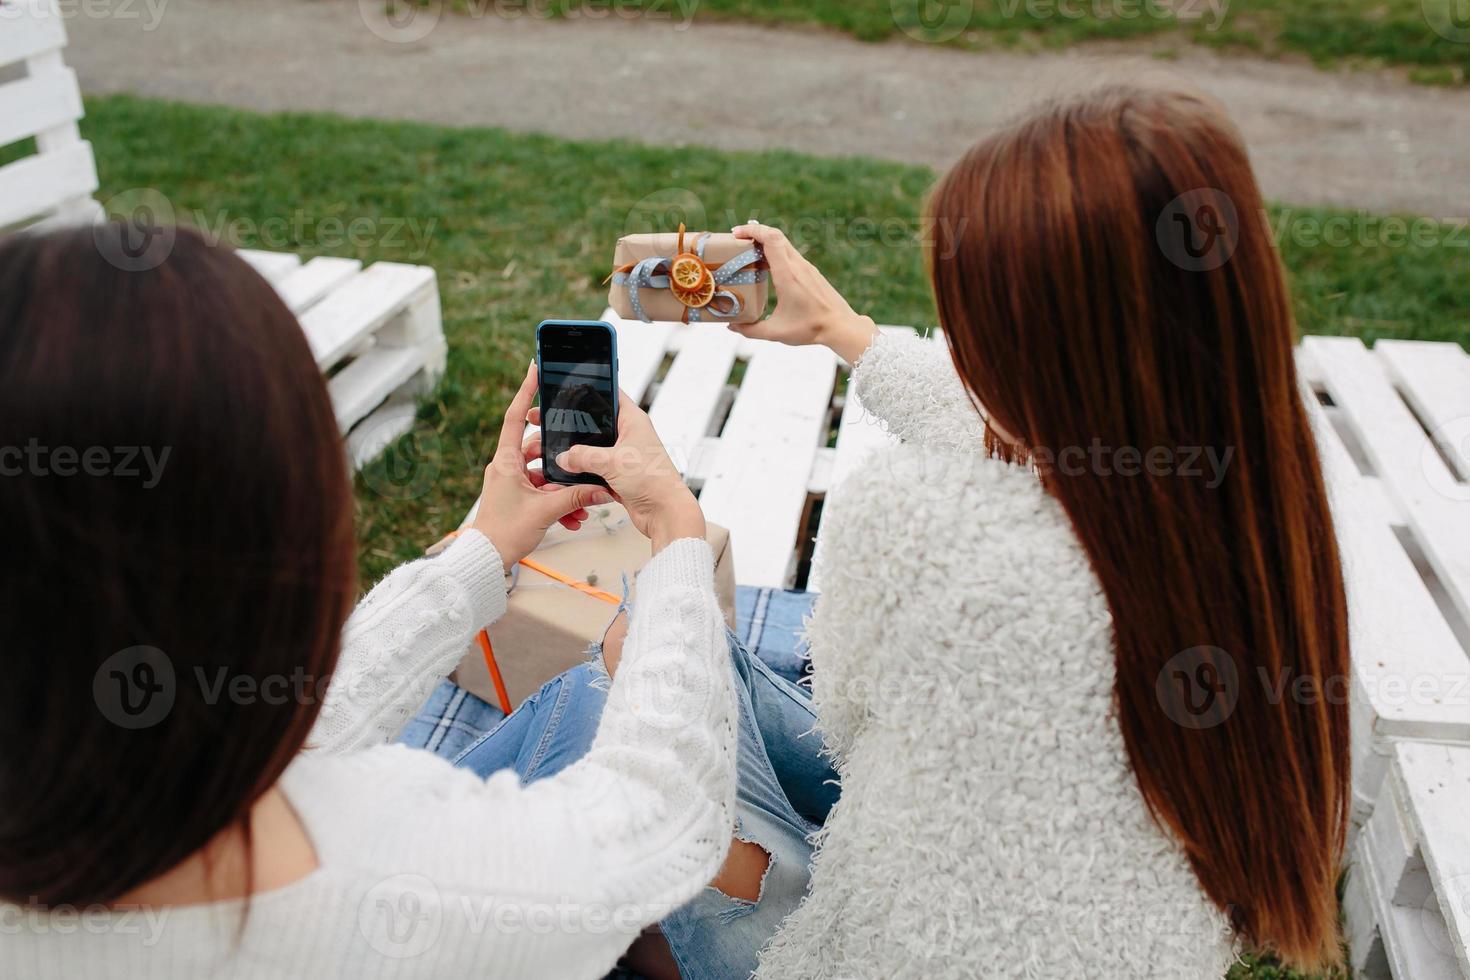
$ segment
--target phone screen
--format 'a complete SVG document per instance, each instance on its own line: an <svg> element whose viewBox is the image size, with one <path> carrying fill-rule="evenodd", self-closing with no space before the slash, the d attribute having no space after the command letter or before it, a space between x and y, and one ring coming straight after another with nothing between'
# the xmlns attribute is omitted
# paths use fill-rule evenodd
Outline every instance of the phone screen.
<svg viewBox="0 0 1470 980"><path fill-rule="evenodd" d="M617 437L615 332L606 324L544 322L538 329L539 396L542 422L543 463L547 480L556 483L586 483L606 485L601 478L588 474L566 472L554 464L555 457L577 443L612 447Z"/></svg>

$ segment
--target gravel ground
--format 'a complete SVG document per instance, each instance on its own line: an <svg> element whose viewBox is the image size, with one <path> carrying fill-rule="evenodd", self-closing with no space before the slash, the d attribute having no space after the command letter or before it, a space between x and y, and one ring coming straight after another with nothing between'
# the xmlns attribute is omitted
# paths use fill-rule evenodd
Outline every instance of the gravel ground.
<svg viewBox="0 0 1470 980"><path fill-rule="evenodd" d="M507 0L476 0L474 16L421 13L409 23L389 23L379 0L129 0L96 6L73 4L68 57L90 93L122 92L262 110L326 110L351 115L540 131L571 139L627 138L650 143L745 149L784 147L822 155L860 155L945 166L975 139L1039 95L1068 90L1103 77L1176 76L1221 98L1243 128L1267 196L1280 201L1457 217L1470 213L1470 91L1415 87L1390 74L1322 72L1313 67L1191 51L1170 62L1115 48L1090 47L1040 55L981 54L910 42L862 43L825 31L686 21L679 4L671 3L663 17L632 20L615 15L552 22L516 12L525 8Z"/></svg>

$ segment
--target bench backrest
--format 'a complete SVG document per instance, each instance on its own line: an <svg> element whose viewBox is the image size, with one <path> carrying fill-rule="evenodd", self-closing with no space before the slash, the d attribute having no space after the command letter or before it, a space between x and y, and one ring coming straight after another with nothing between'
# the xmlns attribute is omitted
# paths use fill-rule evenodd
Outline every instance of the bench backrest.
<svg viewBox="0 0 1470 980"><path fill-rule="evenodd" d="M0 168L0 231L28 225L95 220L102 209L92 197L99 185L91 145L80 137L78 122L83 117L83 105L75 73L64 64L63 53L67 40L63 19L55 0L0 0L0 79L10 79L0 84L0 147L34 137L36 151Z"/></svg>

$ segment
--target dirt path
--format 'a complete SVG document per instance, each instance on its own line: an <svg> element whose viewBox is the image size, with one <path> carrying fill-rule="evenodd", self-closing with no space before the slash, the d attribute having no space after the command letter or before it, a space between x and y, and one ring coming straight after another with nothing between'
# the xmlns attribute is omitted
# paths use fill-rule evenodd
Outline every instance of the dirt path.
<svg viewBox="0 0 1470 980"><path fill-rule="evenodd" d="M731 149L782 147L829 155L857 154L944 166L980 135L1038 94L1065 89L1101 76L1173 72L1223 99L1243 128L1267 194L1276 200L1457 217L1470 213L1470 92L1421 88L1381 75L1324 73L1308 67L1200 54L1172 62L1088 50L1031 56L973 53L914 43L866 44L827 32L685 22L676 3L664 20L588 19L554 22L493 14L525 6L488 0L474 4L479 17L422 15L399 34L381 18L383 0L132 0L104 19L72 18L69 56L88 92L125 92L265 110L306 109L467 125L494 125L579 139L622 137L651 143L708 145Z"/></svg>

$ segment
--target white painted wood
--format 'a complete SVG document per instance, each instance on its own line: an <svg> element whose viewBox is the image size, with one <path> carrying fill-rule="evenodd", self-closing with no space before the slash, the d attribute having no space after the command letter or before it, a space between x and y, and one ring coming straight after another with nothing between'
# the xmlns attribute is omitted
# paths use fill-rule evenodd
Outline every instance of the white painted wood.
<svg viewBox="0 0 1470 980"><path fill-rule="evenodd" d="M361 270L362 264L359 260L324 256L318 256L289 271L273 284L288 307L299 316L319 302Z"/></svg>
<svg viewBox="0 0 1470 980"><path fill-rule="evenodd" d="M4 145L75 122L83 116L82 100L74 72L67 68L32 75L0 86L0 145Z"/></svg>
<svg viewBox="0 0 1470 980"><path fill-rule="evenodd" d="M1381 365L1356 338L1307 337L1302 348L1309 350L1332 396L1363 445L1378 474L1397 501L1426 556L1464 619L1470 620L1470 492L1458 499L1446 490L1456 482L1419 423L1395 391Z"/></svg>
<svg viewBox="0 0 1470 980"><path fill-rule="evenodd" d="M683 474L690 472L693 459L703 439L710 434L711 422L722 403L726 383L735 362L740 336L722 328L698 331L687 338L658 391L650 408L650 419L674 462Z"/></svg>
<svg viewBox="0 0 1470 980"><path fill-rule="evenodd" d="M434 272L431 268L388 263L378 263L359 273L307 312L300 320L318 364L325 370L334 365L366 339L386 326L396 316L402 315L420 297L432 291L437 301Z"/></svg>
<svg viewBox="0 0 1470 980"><path fill-rule="evenodd" d="M765 341L752 357L723 432L717 457L700 496L701 504L709 520L728 528L735 543L735 577L739 584L786 588L790 583L798 529L806 501L808 480L826 427L837 359L822 347L790 347Z"/></svg>
<svg viewBox="0 0 1470 980"><path fill-rule="evenodd" d="M356 358L329 380L328 387L339 427L344 434L422 370L423 364L419 351L414 348L378 346Z"/></svg>
<svg viewBox="0 0 1470 980"><path fill-rule="evenodd" d="M1448 343L1382 340L1378 342L1373 350L1416 413L1430 430L1441 449L1458 470L1461 480L1470 479L1470 358L1458 344ZM1461 493L1470 497L1470 486L1465 486Z"/></svg>
<svg viewBox="0 0 1470 980"><path fill-rule="evenodd" d="M287 253L245 249L239 249L235 253L248 263L264 278L274 286L294 273L301 265L301 258L294 253Z"/></svg>
<svg viewBox="0 0 1470 980"><path fill-rule="evenodd" d="M636 402L641 402L645 393L656 377L668 349L669 338L676 324L665 322L642 323L638 320L623 320L609 307L603 312L602 319L614 327L617 335L619 378L619 387Z"/></svg>
<svg viewBox="0 0 1470 980"><path fill-rule="evenodd" d="M32 58L42 53L63 48L67 42L63 19L55 0L6 0L0 7L0 66Z"/></svg>
<svg viewBox="0 0 1470 980"><path fill-rule="evenodd" d="M24 219L42 217L72 199L93 194L98 186L92 149L89 143L81 142L56 152L28 156L0 168L0 228L20 223Z"/></svg>
<svg viewBox="0 0 1470 980"><path fill-rule="evenodd" d="M1353 778L1353 814L1355 825L1368 818L1384 782L1394 738L1422 737L1470 740L1470 684L1465 683L1470 662L1394 532L1362 489L1365 482L1316 400L1308 395L1305 402L1317 439L1337 533L1349 609L1351 664L1350 700Z"/></svg>
<svg viewBox="0 0 1470 980"><path fill-rule="evenodd" d="M379 455L398 438L412 429L415 423L417 410L415 400L408 395L394 395L355 427L347 436L346 449L350 463L354 470L360 469Z"/></svg>
<svg viewBox="0 0 1470 980"><path fill-rule="evenodd" d="M1395 790L1402 795L1435 897L1431 903L1427 896L1409 896L1410 901L1419 897L1418 906L1437 905L1447 935L1448 947L1440 947L1436 952L1452 954L1463 976L1470 977L1470 747L1406 742L1396 746Z"/></svg>

